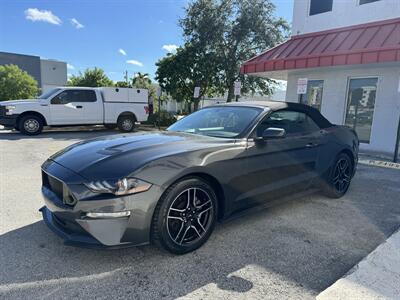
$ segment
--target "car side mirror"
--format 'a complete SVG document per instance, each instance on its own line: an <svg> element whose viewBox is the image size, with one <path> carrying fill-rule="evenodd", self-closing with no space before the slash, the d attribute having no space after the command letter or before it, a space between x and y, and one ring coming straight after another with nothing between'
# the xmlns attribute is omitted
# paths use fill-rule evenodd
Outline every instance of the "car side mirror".
<svg viewBox="0 0 400 300"><path fill-rule="evenodd" d="M270 127L266 129L265 129L261 136L256 138L256 140L260 141L261 140L266 140L270 139L283 138L286 136L286 132L285 129L281 128Z"/></svg>

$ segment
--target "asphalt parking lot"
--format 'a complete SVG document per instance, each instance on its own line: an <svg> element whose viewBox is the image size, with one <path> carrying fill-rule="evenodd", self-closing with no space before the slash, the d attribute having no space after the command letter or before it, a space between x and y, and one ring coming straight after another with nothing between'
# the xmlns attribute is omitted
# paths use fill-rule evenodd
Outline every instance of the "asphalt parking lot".
<svg viewBox="0 0 400 300"><path fill-rule="evenodd" d="M91 250L64 246L61 239L52 233L44 224L38 211L42 204L40 189L40 165L49 155L81 139L117 133L113 131L98 129L95 130L47 132L35 138L0 130L0 299L64 298L79 297L103 299L116 298L151 299L161 298L242 299L311 299L332 284L400 227L399 170L361 165L346 196L338 200L327 199L318 193L304 193L276 202L274 206L253 212L218 226L208 242L201 249L183 256L175 256L163 252L152 246L115 250Z"/></svg>

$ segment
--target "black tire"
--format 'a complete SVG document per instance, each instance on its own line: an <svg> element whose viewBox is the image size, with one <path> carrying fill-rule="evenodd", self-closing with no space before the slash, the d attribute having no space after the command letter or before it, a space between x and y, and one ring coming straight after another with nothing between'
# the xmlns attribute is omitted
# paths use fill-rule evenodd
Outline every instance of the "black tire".
<svg viewBox="0 0 400 300"><path fill-rule="evenodd" d="M117 124L104 124L104 127L108 129L113 129L117 128Z"/></svg>
<svg viewBox="0 0 400 300"><path fill-rule="evenodd" d="M39 116L33 115L26 115L21 118L18 125L20 132L26 135L37 135L41 133L43 129L43 120Z"/></svg>
<svg viewBox="0 0 400 300"><path fill-rule="evenodd" d="M132 116L126 115L128 116L121 116L118 118L117 125L118 129L123 132L131 132L134 130L135 126L135 118Z"/></svg>
<svg viewBox="0 0 400 300"><path fill-rule="evenodd" d="M184 254L195 250L204 244L210 236L214 228L217 217L217 198L215 193L209 184L198 178L188 178L180 181L168 188L159 201L154 212L151 230L151 238L153 243L162 248L174 254Z"/></svg>
<svg viewBox="0 0 400 300"><path fill-rule="evenodd" d="M347 191L350 185L353 173L354 163L350 157L345 153L340 153L335 160L322 182L322 190L325 195L330 198L339 198L343 196Z"/></svg>

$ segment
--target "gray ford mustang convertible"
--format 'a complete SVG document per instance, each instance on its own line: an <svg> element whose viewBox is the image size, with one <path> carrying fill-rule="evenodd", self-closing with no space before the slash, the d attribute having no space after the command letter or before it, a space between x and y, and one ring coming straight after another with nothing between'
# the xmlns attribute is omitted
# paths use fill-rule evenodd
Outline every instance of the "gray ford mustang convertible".
<svg viewBox="0 0 400 300"><path fill-rule="evenodd" d="M69 244L91 247L120 247L146 244L152 241L171 252L181 254L197 249L210 237L216 221L226 219L239 211L313 185L320 187L327 196L337 198L345 194L356 169L359 142L355 132L345 127L331 124L316 110L305 105L281 102L237 103L212 106L200 110L180 120L163 132L147 134L116 135L84 141L71 146L50 157L42 166L42 188L45 204L41 209L46 224Z"/></svg>

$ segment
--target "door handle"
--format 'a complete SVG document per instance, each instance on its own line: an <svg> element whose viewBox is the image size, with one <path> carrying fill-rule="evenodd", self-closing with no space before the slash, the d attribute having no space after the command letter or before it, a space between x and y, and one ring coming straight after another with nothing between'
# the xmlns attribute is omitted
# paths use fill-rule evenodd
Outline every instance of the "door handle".
<svg viewBox="0 0 400 300"><path fill-rule="evenodd" d="M76 108L81 109L84 107L80 105L79 105L77 106L76 107Z"/></svg>

